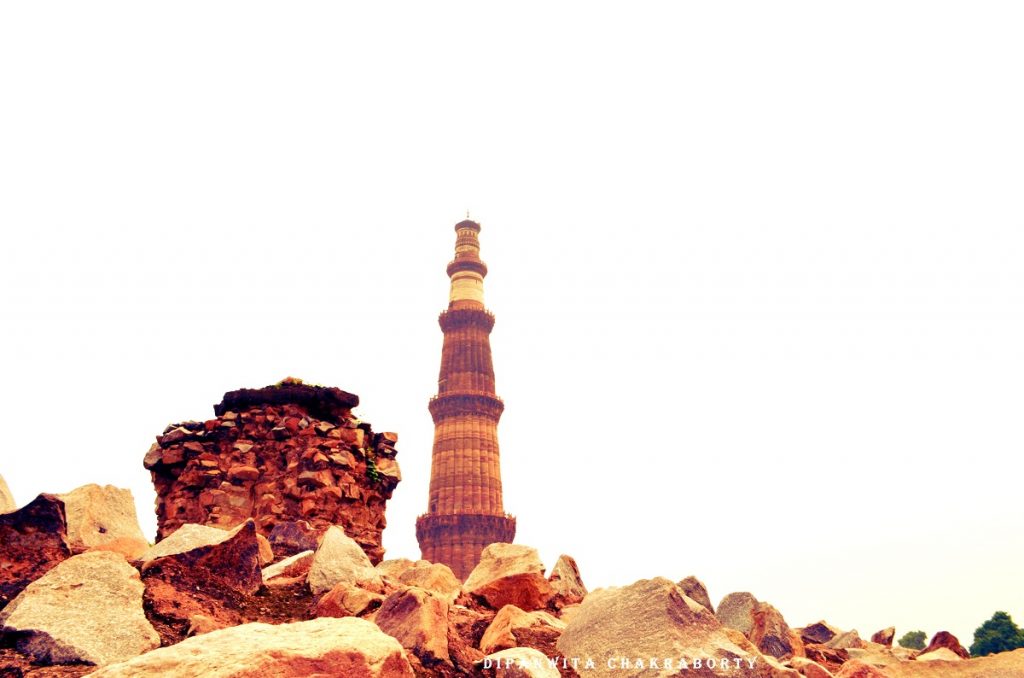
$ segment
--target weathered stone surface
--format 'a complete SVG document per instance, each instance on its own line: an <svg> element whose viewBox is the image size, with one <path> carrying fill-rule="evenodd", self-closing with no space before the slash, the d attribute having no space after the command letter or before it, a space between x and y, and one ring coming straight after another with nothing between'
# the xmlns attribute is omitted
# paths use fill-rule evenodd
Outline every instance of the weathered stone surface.
<svg viewBox="0 0 1024 678"><path fill-rule="evenodd" d="M720 603L715 613L721 623L740 632L749 638L754 628L754 612L758 605L757 599L750 592L737 592L726 595Z"/></svg>
<svg viewBox="0 0 1024 678"><path fill-rule="evenodd" d="M185 524L168 536L146 550L138 559L143 565L159 558L188 552L200 548L216 545L228 540L233 536L233 531L197 524Z"/></svg>
<svg viewBox="0 0 1024 678"><path fill-rule="evenodd" d="M740 633L723 626L711 612L685 595L675 584L664 578L637 581L628 587L600 589L589 593L557 642L560 655L568 657L592 657L596 667L584 673L588 676L622 676L621 668L608 668L606 661L636 658L699 658L715 660L715 668L703 668L703 676L731 676L735 678L798 676L796 671L779 667L767 659ZM676 666L662 667L634 671L632 675L669 676L686 674Z"/></svg>
<svg viewBox="0 0 1024 678"><path fill-rule="evenodd" d="M825 644L841 632L824 621L820 621L798 630L804 643L817 644Z"/></svg>
<svg viewBox="0 0 1024 678"><path fill-rule="evenodd" d="M64 502L67 525L67 542L73 553L80 553L90 550L104 550L116 552L129 559L137 558L148 549L149 545L139 525L135 509L135 502L130 490L109 485L105 486L90 484L58 496Z"/></svg>
<svg viewBox="0 0 1024 678"><path fill-rule="evenodd" d="M916 657L916 661L926 662L931 661L951 661L955 662L964 661L964 658L948 648L944 647L940 647L930 651L922 653Z"/></svg>
<svg viewBox="0 0 1024 678"><path fill-rule="evenodd" d="M54 664L79 662L100 665L127 660L160 645L159 637L143 613L143 587L137 571L118 554L99 551L74 556L62 562L27 587L0 612L0 632L15 635L18 649L41 663Z"/></svg>
<svg viewBox="0 0 1024 678"><path fill-rule="evenodd" d="M422 563L430 562L424 560L418 561L414 561L404 558L394 559L384 560L377 564L375 567L382 576L388 577L397 582L402 573L417 564L417 562Z"/></svg>
<svg viewBox="0 0 1024 678"><path fill-rule="evenodd" d="M164 642L173 642L178 637L186 635L195 614L207 615L223 626L230 626L244 622L242 610L248 597L259 589L262 583L255 528L251 520L230 531L200 526L185 526L143 555L142 576L145 587L144 599L151 618L159 622L158 629Z"/></svg>
<svg viewBox="0 0 1024 678"><path fill-rule="evenodd" d="M381 630L398 640L404 648L414 653L425 664L440 662L451 662L448 647L448 603L442 598L423 589L411 587L392 594L385 600L375 615L374 621Z"/></svg>
<svg viewBox="0 0 1024 678"><path fill-rule="evenodd" d="M887 678L885 673L882 670L855 659L851 659L842 666L839 671L835 674L835 678Z"/></svg>
<svg viewBox="0 0 1024 678"><path fill-rule="evenodd" d="M379 608L385 599L385 595L347 584L339 584L332 589L317 602L316 611L317 616L341 617L356 616L363 616Z"/></svg>
<svg viewBox="0 0 1024 678"><path fill-rule="evenodd" d="M890 626L888 628L878 631L872 635L871 640L872 642L891 647L892 646L895 633L895 627Z"/></svg>
<svg viewBox="0 0 1024 678"><path fill-rule="evenodd" d="M393 445L353 416L345 404L359 400L339 390L305 385L291 379L275 386L229 393L215 411L217 418L204 422L186 422L168 427L146 455L143 464L150 470L157 493L158 536L165 537L186 522L230 529L251 518L279 556L315 549L317 540L330 525L338 525L364 549L374 563L382 559L381 535L385 525L385 506L400 478Z"/></svg>
<svg viewBox="0 0 1024 678"><path fill-rule="evenodd" d="M372 623L356 618L337 619L325 617L309 621L276 625L253 623L211 632L148 653L130 661L109 666L93 674L97 678L145 678L149 676L200 676L212 678L256 678L266 676L278 678L304 678L308 676L344 676L348 678L410 678L414 675L401 647L395 639L383 633Z"/></svg>
<svg viewBox="0 0 1024 678"><path fill-rule="evenodd" d="M583 583L577 563L571 556L561 554L552 568L548 578L554 592L554 599L556 607L560 608L581 602L587 593L587 589Z"/></svg>
<svg viewBox="0 0 1024 678"><path fill-rule="evenodd" d="M763 653L780 659L803 654L802 644L797 634L793 633L778 610L769 604L757 600L752 594L746 592L730 593L721 601L715 614L723 625L741 632Z"/></svg>
<svg viewBox="0 0 1024 678"><path fill-rule="evenodd" d="M682 580L677 584L684 593L686 595L702 605L712 612L716 612L712 604L706 587L703 582L696 577L691 575Z"/></svg>
<svg viewBox="0 0 1024 678"><path fill-rule="evenodd" d="M276 559L270 543L268 539L257 532L256 537L258 548L258 555L259 565L262 567L269 565Z"/></svg>
<svg viewBox="0 0 1024 678"><path fill-rule="evenodd" d="M833 674L829 670L813 661L804 657L794 657L789 662L791 667L797 670L800 674L806 678L833 678Z"/></svg>
<svg viewBox="0 0 1024 678"><path fill-rule="evenodd" d="M42 494L19 510L0 515L0 609L16 596L31 582L40 577L59 563L72 555L66 540L67 528L63 501L54 495Z"/></svg>
<svg viewBox="0 0 1024 678"><path fill-rule="evenodd" d="M306 551L286 558L278 562L266 567L262 570L262 577L264 582L268 583L272 580L279 577L291 578L298 577L306 577L313 561L314 551Z"/></svg>
<svg viewBox="0 0 1024 678"><path fill-rule="evenodd" d="M0 514L7 513L17 510L17 505L9 488L2 475L0 475Z"/></svg>
<svg viewBox="0 0 1024 678"><path fill-rule="evenodd" d="M448 644L451 660L458 669L472 674L476 662L485 657L478 647L483 635L496 613L492 611L473 609L457 604L449 606L448 626L449 630Z"/></svg>
<svg viewBox="0 0 1024 678"><path fill-rule="evenodd" d="M440 563L432 563L420 560L411 567L407 568L399 575L398 580L402 585L418 587L432 592L444 599L449 603L453 603L458 597L462 590L461 583L448 566Z"/></svg>
<svg viewBox="0 0 1024 678"><path fill-rule="evenodd" d="M839 649L864 648L865 644L855 629L838 634L826 643L826 646L833 649Z"/></svg>
<svg viewBox="0 0 1024 678"><path fill-rule="evenodd" d="M259 545L257 541L254 523L250 520L230 531L196 525L185 525L169 537L146 551L141 558L143 576L149 579L171 571L183 572L202 582L216 582L241 593L254 593L263 582L259 565Z"/></svg>
<svg viewBox="0 0 1024 678"><path fill-rule="evenodd" d="M966 659L959 661L907 661L889 666L884 669L887 678L1019 678L1024 675L1024 648L983 657Z"/></svg>
<svg viewBox="0 0 1024 678"><path fill-rule="evenodd" d="M526 612L513 605L506 605L497 614L480 641L480 650L489 655L501 650L519 647L529 647L540 651L548 656L557 656L557 640L566 627L566 623L544 611Z"/></svg>
<svg viewBox="0 0 1024 678"><path fill-rule="evenodd" d="M477 663L478 675L496 678L560 678L560 672L551 666L544 654L532 648L517 647L503 650L489 655Z"/></svg>
<svg viewBox="0 0 1024 678"><path fill-rule="evenodd" d="M282 521L274 525L268 538L276 553L292 555L306 551L315 551L318 545L320 533L316 530L306 521Z"/></svg>
<svg viewBox="0 0 1024 678"><path fill-rule="evenodd" d="M856 659L866 664L880 668L904 661L894 653L892 649L886 646L875 643L866 642L864 648L848 648L842 651L847 653L849 659Z"/></svg>
<svg viewBox="0 0 1024 678"><path fill-rule="evenodd" d="M361 547L339 527L331 526L325 533L320 545L315 552L307 578L310 588L314 594L325 593L340 584L353 585L363 581L372 582L377 586L382 586L382 579Z"/></svg>
<svg viewBox="0 0 1024 678"><path fill-rule="evenodd" d="M834 673L850 658L848 650L840 649L832 649L823 644L805 643L804 648L806 657L825 667Z"/></svg>
<svg viewBox="0 0 1024 678"><path fill-rule="evenodd" d="M970 655L969 651L965 649L954 635L946 631L940 631L934 635L927 647L918 656L928 653L941 647L947 648L962 658L968 658Z"/></svg>
<svg viewBox="0 0 1024 678"><path fill-rule="evenodd" d="M506 605L511 604L528 611L544 608L554 595L553 587L544 577L544 569L536 549L518 544L492 543L483 550L479 563L473 570L462 587L465 592L484 602L495 611Z"/></svg>

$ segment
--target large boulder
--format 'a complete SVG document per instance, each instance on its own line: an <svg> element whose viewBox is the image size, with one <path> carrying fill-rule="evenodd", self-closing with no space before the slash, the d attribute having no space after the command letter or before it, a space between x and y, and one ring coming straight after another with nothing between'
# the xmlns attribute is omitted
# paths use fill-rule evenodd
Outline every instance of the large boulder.
<svg viewBox="0 0 1024 678"><path fill-rule="evenodd" d="M454 664L461 670L471 673L476 662L484 658L484 654L479 648L483 635L497 613L486 609L476 609L456 604L450 606L448 620L449 636L448 641L449 653Z"/></svg>
<svg viewBox="0 0 1024 678"><path fill-rule="evenodd" d="M184 525L165 539L149 549L141 557L143 575L148 578L172 570L181 573L190 573L203 581L219 583L240 593L254 593L262 583L262 576L259 564L259 546L253 521L249 520L230 531L201 525L188 524Z"/></svg>
<svg viewBox="0 0 1024 678"><path fill-rule="evenodd" d="M0 605L0 609L16 596L29 584L72 555L67 542L67 527L64 504L57 496L42 493L30 503L16 511L0 514Z"/></svg>
<svg viewBox="0 0 1024 678"><path fill-rule="evenodd" d="M933 651L939 648L947 648L962 658L969 658L970 654L968 650L963 647L954 635L946 631L940 631L934 635L929 644L920 654L922 655Z"/></svg>
<svg viewBox="0 0 1024 678"><path fill-rule="evenodd" d="M551 666L549 659L541 652L532 648L516 647L491 654L476 663L477 674L489 678L560 678L560 673L555 667Z"/></svg>
<svg viewBox="0 0 1024 678"><path fill-rule="evenodd" d="M2 475L0 475L0 514L7 513L17 510L17 505L9 488Z"/></svg>
<svg viewBox="0 0 1024 678"><path fill-rule="evenodd" d="M567 624L545 611L526 612L513 605L506 605L497 614L485 632L480 642L481 651L489 655L502 650L518 647L527 647L535 649L549 656L557 656L557 641Z"/></svg>
<svg viewBox="0 0 1024 678"><path fill-rule="evenodd" d="M355 616L365 616L379 608L385 599L384 595L349 584L342 583L336 586L317 601L315 610L316 616L342 617Z"/></svg>
<svg viewBox="0 0 1024 678"><path fill-rule="evenodd" d="M403 647L412 652L426 665L442 662L451 662L448 647L448 618L449 606L446 600L439 596L423 589L411 587L394 593L387 598L376 613L374 621L381 630L398 640Z"/></svg>
<svg viewBox="0 0 1024 678"><path fill-rule="evenodd" d="M456 600L461 592L461 582L447 565L421 560L409 567L404 569L398 577L398 581L401 585L418 587L433 592L451 604Z"/></svg>
<svg viewBox="0 0 1024 678"><path fill-rule="evenodd" d="M706 587L703 582L696 577L691 575L677 583L684 594L702 605L712 612L716 611L712 604Z"/></svg>
<svg viewBox="0 0 1024 678"><path fill-rule="evenodd" d="M558 559L549 574L548 579L554 591L556 606L560 608L581 602L588 592L583 582L575 559L570 556L563 554Z"/></svg>
<svg viewBox="0 0 1024 678"><path fill-rule="evenodd" d="M245 622L241 609L262 584L255 527L251 520L230 531L198 525L185 525L149 550L142 557L142 578L146 588L144 598L152 619L159 621L158 630L165 643L175 642L189 632L197 614L209 618L204 627L231 626Z"/></svg>
<svg viewBox="0 0 1024 678"><path fill-rule="evenodd" d="M99 551L74 556L62 562L27 587L0 612L0 632L13 635L20 651L43 664L83 663L101 665L127 660L159 646L160 638L145 616L143 609L143 587L137 571L118 554Z"/></svg>
<svg viewBox="0 0 1024 678"><path fill-rule="evenodd" d="M787 624L779 611L769 604L759 601L749 592L729 593L720 603L715 613L722 624L740 632L758 647L762 653L781 659L803 654L802 642Z"/></svg>
<svg viewBox="0 0 1024 678"><path fill-rule="evenodd" d="M313 557L307 580L311 589L314 594L322 594L341 584L356 584L362 582L369 583L378 588L383 585L381 577L361 547L338 526L331 526L325 533L322 540Z"/></svg>
<svg viewBox="0 0 1024 678"><path fill-rule="evenodd" d="M592 664L580 665L580 676L621 676L628 670L632 676L675 676L693 671L696 663L701 662L698 675L740 678L778 678L798 675L796 671L782 667L773 660L765 657L741 633L723 626L711 612L685 595L676 585L666 578L639 581L627 587L601 589L589 593L569 622L557 643L560 656L590 659ZM651 658L659 658L652 667Z"/></svg>
<svg viewBox="0 0 1024 678"><path fill-rule="evenodd" d="M118 488L112 485L102 486L90 484L78 488L69 493L58 495L64 503L67 522L67 541L73 553L80 553L90 550L101 550L112 551L134 560L143 554L150 547L139 525L131 490Z"/></svg>
<svg viewBox="0 0 1024 678"><path fill-rule="evenodd" d="M307 676L345 676L349 678L412 678L414 673L398 641L382 632L371 622L354 618L326 618L276 625L253 623L215 631L185 640L175 645L155 650L130 661L106 667L91 675L97 678L139 678L154 677L255 678L265 676L280 678L303 678Z"/></svg>
<svg viewBox="0 0 1024 678"><path fill-rule="evenodd" d="M554 595L554 588L544 576L544 568L536 549L522 545L502 543L493 543L483 549L480 561L467 578L462 589L475 599L481 601L492 609L497 610L506 605L511 604L527 611L545 608Z"/></svg>

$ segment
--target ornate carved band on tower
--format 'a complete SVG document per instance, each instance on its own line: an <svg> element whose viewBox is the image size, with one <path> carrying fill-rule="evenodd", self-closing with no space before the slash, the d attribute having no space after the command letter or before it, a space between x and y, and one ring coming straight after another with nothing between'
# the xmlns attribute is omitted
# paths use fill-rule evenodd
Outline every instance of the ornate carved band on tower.
<svg viewBox="0 0 1024 678"><path fill-rule="evenodd" d="M415 525L423 559L449 565L458 577L465 579L478 562L484 546L496 542L512 542L515 534L515 518L506 514L503 508L497 427L504 405L495 394L495 383L489 336L494 324L494 316L484 308L483 281L488 269L479 256L479 224L468 219L456 224L455 259L448 264L447 273L451 280L449 307L438 318L444 337L437 395L430 400L429 408L435 424L431 476L427 513L419 517Z"/></svg>

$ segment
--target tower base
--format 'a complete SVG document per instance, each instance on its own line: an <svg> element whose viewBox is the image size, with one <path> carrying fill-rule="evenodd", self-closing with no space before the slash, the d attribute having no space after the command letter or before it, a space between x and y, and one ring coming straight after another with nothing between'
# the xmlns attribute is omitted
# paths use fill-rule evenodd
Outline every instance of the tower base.
<svg viewBox="0 0 1024 678"><path fill-rule="evenodd" d="M464 581L479 562L482 550L488 545L496 542L511 543L514 539L516 527L515 517L480 514L425 514L417 518L416 533L423 559L448 565L459 579Z"/></svg>

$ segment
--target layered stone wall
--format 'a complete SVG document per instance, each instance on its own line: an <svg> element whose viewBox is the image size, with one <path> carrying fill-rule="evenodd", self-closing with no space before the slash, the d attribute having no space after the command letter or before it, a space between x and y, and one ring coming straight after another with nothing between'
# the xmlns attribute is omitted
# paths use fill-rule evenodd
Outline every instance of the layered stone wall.
<svg viewBox="0 0 1024 678"><path fill-rule="evenodd" d="M216 417L204 422L189 421L168 426L146 455L144 464L151 472L157 495L158 539L164 538L186 522L232 528L252 517L259 532L270 539L278 553L297 550L310 544L331 525L338 525L361 546L375 563L382 559L381 534L386 524L385 506L401 476L395 458L396 433L374 433L368 423L359 421L352 413L359 397L336 388L313 386L287 380L276 386L229 392L214 409Z"/></svg>

